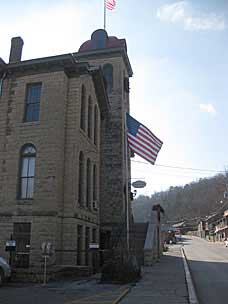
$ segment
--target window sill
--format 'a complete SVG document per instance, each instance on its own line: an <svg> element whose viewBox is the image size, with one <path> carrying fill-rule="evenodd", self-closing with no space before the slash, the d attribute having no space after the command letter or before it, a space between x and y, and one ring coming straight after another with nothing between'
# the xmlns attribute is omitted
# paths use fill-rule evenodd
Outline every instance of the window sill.
<svg viewBox="0 0 228 304"><path fill-rule="evenodd" d="M20 124L23 126L27 126L40 125L40 121L32 121L28 122L24 121Z"/></svg>
<svg viewBox="0 0 228 304"><path fill-rule="evenodd" d="M33 201L33 199L17 199L17 205L32 205Z"/></svg>

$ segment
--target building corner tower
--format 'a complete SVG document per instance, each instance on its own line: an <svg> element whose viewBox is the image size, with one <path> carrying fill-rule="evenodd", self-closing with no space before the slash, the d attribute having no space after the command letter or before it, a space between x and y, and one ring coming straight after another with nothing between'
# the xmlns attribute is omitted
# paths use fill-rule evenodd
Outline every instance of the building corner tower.
<svg viewBox="0 0 228 304"><path fill-rule="evenodd" d="M83 43L79 49L78 53L74 54L75 59L82 62L85 61L94 66L99 66L103 70L109 102L110 109L108 114L105 119L101 120L101 138L100 195L99 201L100 213L101 248L111 248L116 245L126 231L126 217L127 211L131 210L127 206L130 202L128 192L130 177L130 165L128 149L126 148L125 125L125 113L129 111L129 78L133 73L127 53L127 45L125 39L119 39L113 36L108 36L107 32L102 29L98 29L91 35L91 39Z"/></svg>

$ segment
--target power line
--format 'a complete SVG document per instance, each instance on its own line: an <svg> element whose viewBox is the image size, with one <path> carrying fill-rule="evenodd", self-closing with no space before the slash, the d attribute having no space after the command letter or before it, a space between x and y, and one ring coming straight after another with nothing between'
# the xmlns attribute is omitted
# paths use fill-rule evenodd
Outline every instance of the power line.
<svg viewBox="0 0 228 304"><path fill-rule="evenodd" d="M159 164L155 164L156 167L162 167L174 169L188 170L195 171L207 172L222 173L226 173L226 171L224 170L219 170L207 169L191 168L176 166L172 166ZM146 162L141 161L131 160L133 162L140 163L148 165L152 165Z"/></svg>
<svg viewBox="0 0 228 304"><path fill-rule="evenodd" d="M183 173L179 171L179 172L172 171L174 172L166 171L159 171L155 170L157 171L150 172L150 176L155 175L163 175L168 176L183 177L196 179L209 177L207 172L195 172L194 176L193 173L194 172L183 172ZM140 173L141 174L146 173L141 170L136 169L136 171ZM140 179L147 179L144 177Z"/></svg>
<svg viewBox="0 0 228 304"><path fill-rule="evenodd" d="M198 179L203 177L205 176L198 176L190 175L176 174L172 174L164 172L152 172L150 173L151 177L153 175L161 175L165 176L163 175L168 176L179 177L183 178L181 177L189 178ZM142 179L146 179L145 176L144 178L140 178ZM204 173L200 173L198 174L202 174Z"/></svg>

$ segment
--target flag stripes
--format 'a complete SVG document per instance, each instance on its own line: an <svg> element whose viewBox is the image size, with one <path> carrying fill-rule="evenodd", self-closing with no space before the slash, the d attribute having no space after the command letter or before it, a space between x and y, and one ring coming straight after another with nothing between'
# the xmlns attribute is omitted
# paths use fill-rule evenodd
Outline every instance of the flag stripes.
<svg viewBox="0 0 228 304"><path fill-rule="evenodd" d="M160 150L162 146L162 141L155 136L149 129L140 123L132 117L127 113L127 134L129 147L131 148L133 152L137 154L149 162L153 164L155 163L158 153Z"/></svg>
<svg viewBox="0 0 228 304"><path fill-rule="evenodd" d="M132 150L132 151L148 161L153 164L155 163L156 157L156 156L151 154L143 149L140 145L136 144L135 141L133 141L129 140L129 136L128 139L129 146Z"/></svg>
<svg viewBox="0 0 228 304"><path fill-rule="evenodd" d="M151 142L150 137L144 135L146 134L141 130L141 127L138 132L138 138L143 142L148 145L153 149L155 149L158 153L161 147L161 145L159 145L155 142Z"/></svg>
<svg viewBox="0 0 228 304"><path fill-rule="evenodd" d="M113 10L115 8L116 2L115 0L105 0L105 7L110 10Z"/></svg>

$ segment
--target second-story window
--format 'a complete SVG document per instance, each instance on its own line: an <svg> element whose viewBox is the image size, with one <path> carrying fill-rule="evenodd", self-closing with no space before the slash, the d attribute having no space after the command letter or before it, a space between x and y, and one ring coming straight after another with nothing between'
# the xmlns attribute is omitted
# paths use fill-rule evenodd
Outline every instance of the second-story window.
<svg viewBox="0 0 228 304"><path fill-rule="evenodd" d="M85 103L86 93L84 85L82 85L81 94L81 106L80 121L80 125L81 129L85 131L85 115L86 105Z"/></svg>
<svg viewBox="0 0 228 304"><path fill-rule="evenodd" d="M96 201L97 199L97 169L95 163L93 166L93 201Z"/></svg>
<svg viewBox="0 0 228 304"><path fill-rule="evenodd" d="M105 64L103 67L103 73L106 83L106 90L108 94L111 94L113 89L113 66L110 64Z"/></svg>
<svg viewBox="0 0 228 304"><path fill-rule="evenodd" d="M86 188L87 186L86 191L86 207L88 208L92 207L90 206L91 196L91 163L89 157L87 160L87 174L86 179L87 181L86 185L87 183Z"/></svg>
<svg viewBox="0 0 228 304"><path fill-rule="evenodd" d="M34 84L29 84L27 85L26 96L26 101L25 118L25 122L39 121L40 105L41 92L42 84L40 83L32 83Z"/></svg>
<svg viewBox="0 0 228 304"><path fill-rule="evenodd" d="M94 113L94 144L97 145L98 135L98 114L97 107L95 104Z"/></svg>
<svg viewBox="0 0 228 304"><path fill-rule="evenodd" d="M21 160L20 181L19 198L22 199L33 199L34 189L35 169L35 165L36 151L34 146L32 145L25 145L21 152Z"/></svg>
<svg viewBox="0 0 228 304"><path fill-rule="evenodd" d="M92 136L92 103L91 96L89 96L88 107L88 130L87 128L88 132L88 137L91 138Z"/></svg>
<svg viewBox="0 0 228 304"><path fill-rule="evenodd" d="M78 200L79 206L83 207L84 195L84 157L82 152L80 152L79 157L79 174L78 191Z"/></svg>

